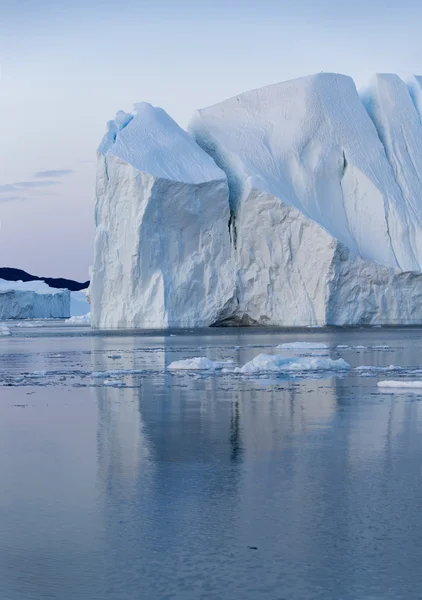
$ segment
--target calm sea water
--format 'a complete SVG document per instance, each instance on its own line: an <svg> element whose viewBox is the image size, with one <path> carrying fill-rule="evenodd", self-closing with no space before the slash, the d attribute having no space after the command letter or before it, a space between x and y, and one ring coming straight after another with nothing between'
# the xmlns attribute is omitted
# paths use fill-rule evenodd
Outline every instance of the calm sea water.
<svg viewBox="0 0 422 600"><path fill-rule="evenodd" d="M93 335L89 331L57 327L13 329L13 337L0 339L0 520L0 600L312 600L412 600L422 598L422 393L377 389L378 379L422 379L422 330L411 329L286 332L254 330L214 330L160 334ZM403 371L351 370L349 374L309 373L293 377L169 372L166 367L172 360L200 356L243 364L261 352L276 353L276 344L297 340L327 343L331 358L343 357L351 366L386 367L390 365L406 367ZM113 388L113 378L92 377L93 371L135 369L138 374L118 376L127 386Z"/></svg>

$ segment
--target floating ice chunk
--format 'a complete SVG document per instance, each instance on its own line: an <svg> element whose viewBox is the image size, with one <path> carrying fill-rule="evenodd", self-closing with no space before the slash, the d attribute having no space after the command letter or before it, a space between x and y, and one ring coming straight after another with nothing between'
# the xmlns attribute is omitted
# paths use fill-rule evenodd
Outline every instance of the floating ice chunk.
<svg viewBox="0 0 422 600"><path fill-rule="evenodd" d="M27 376L31 378L42 378L47 376L47 371L45 370L41 370L39 371L35 371L31 373L28 373Z"/></svg>
<svg viewBox="0 0 422 600"><path fill-rule="evenodd" d="M337 345L337 349L346 349L350 347L351 346L345 345Z"/></svg>
<svg viewBox="0 0 422 600"><path fill-rule="evenodd" d="M346 371L351 368L349 364L342 359L333 360L329 358L315 357L287 358L281 355L274 355L260 354L240 368L236 368L233 372L246 374L250 373L271 372L292 372L315 371Z"/></svg>
<svg viewBox="0 0 422 600"><path fill-rule="evenodd" d="M73 316L68 319L64 320L67 325L78 326L90 326L91 324L91 313L84 314L86 315Z"/></svg>
<svg viewBox="0 0 422 600"><path fill-rule="evenodd" d="M4 323L0 323L0 337L4 337L12 335L10 330Z"/></svg>
<svg viewBox="0 0 422 600"><path fill-rule="evenodd" d="M126 383L124 381L116 379L106 379L103 381L103 385L109 387L125 387L126 385Z"/></svg>
<svg viewBox="0 0 422 600"><path fill-rule="evenodd" d="M323 343L305 342L295 342L285 343L277 346L277 349L281 349L304 350L324 350L329 349L327 345Z"/></svg>
<svg viewBox="0 0 422 600"><path fill-rule="evenodd" d="M392 365L386 366L378 366L362 365L355 368L356 371L365 372L374 372L395 371L399 371L404 370L404 368L399 366Z"/></svg>
<svg viewBox="0 0 422 600"><path fill-rule="evenodd" d="M226 361L213 361L205 357L196 357L194 358L181 360L172 362L168 367L169 370L186 370L215 371L226 369L232 365L233 365L233 361L230 360Z"/></svg>
<svg viewBox="0 0 422 600"><path fill-rule="evenodd" d="M92 378L107 378L121 375L125 376L126 375L139 375L145 373L145 368L144 370L136 369L117 369L113 370L110 370L94 372L90 373Z"/></svg>
<svg viewBox="0 0 422 600"><path fill-rule="evenodd" d="M383 381L377 382L377 386L381 388L422 388L422 381L402 381L387 380Z"/></svg>

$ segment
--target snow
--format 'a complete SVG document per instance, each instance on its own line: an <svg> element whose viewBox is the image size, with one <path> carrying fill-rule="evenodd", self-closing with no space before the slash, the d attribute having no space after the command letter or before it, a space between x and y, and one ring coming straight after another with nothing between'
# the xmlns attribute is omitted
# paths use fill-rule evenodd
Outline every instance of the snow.
<svg viewBox="0 0 422 600"><path fill-rule="evenodd" d="M168 367L169 370L173 370L194 371L198 370L201 371L217 371L225 369L223 368L228 368L233 365L233 361L213 361L205 357L196 357L194 358L181 360L172 362Z"/></svg>
<svg viewBox="0 0 422 600"><path fill-rule="evenodd" d="M271 372L287 373L291 372L322 371L347 371L351 368L349 364L342 359L333 360L329 358L315 357L289 358L281 355L260 354L240 368L235 369L235 373L248 374L253 374Z"/></svg>
<svg viewBox="0 0 422 600"><path fill-rule="evenodd" d="M100 147L98 157L95 247L90 289L92 327L97 328L154 328L208 326L223 318L229 310L235 294L228 223L230 217L226 176L206 153L163 110L144 103L137 105L135 116L124 118L121 114Z"/></svg>
<svg viewBox="0 0 422 600"><path fill-rule="evenodd" d="M0 323L0 337L6 337L11 335L11 331L10 330L4 323Z"/></svg>
<svg viewBox="0 0 422 600"><path fill-rule="evenodd" d="M406 84L395 74L379 74L374 77L370 84L362 94L363 101L374 123L401 193L401 201L389 206L388 224L394 239L401 237L403 241L403 246L396 245L395 251L399 264L405 268L421 270L422 260L422 205L420 201L420 191L422 183L422 127L421 120ZM410 261L413 254L414 260Z"/></svg>
<svg viewBox="0 0 422 600"><path fill-rule="evenodd" d="M67 290L51 288L43 281L15 282L0 280L0 319L28 319L51 318L64 318L69 316L70 312L70 292Z"/></svg>
<svg viewBox="0 0 422 600"><path fill-rule="evenodd" d="M302 342L296 342L284 343L277 346L278 349L282 349L289 350L287 349L296 350L325 350L329 348L325 343L309 342L304 341Z"/></svg>
<svg viewBox="0 0 422 600"><path fill-rule="evenodd" d="M410 224L412 215L406 212L403 198L374 125L364 107L352 79L343 75L324 73L277 84L241 94L214 106L198 111L190 127L200 145L209 149L237 185L232 198L232 206L235 210L253 190L269 195L289 204L320 225L335 238L360 256L387 266L407 269L420 268L421 263L408 253L407 240L401 239L398 229L396 237L391 237L390 215L404 227ZM397 256L404 257L399 263Z"/></svg>
<svg viewBox="0 0 422 600"><path fill-rule="evenodd" d="M344 75L321 73L247 92L195 113L186 134L163 110L141 102L132 116L119 111L102 142L98 154L95 251L90 290L93 328L148 328L195 327L224 324L321 327L328 325L409 325L422 323L422 203L419 198L422 181L422 79L415 77L407 84L395 75L377 75L360 95L352 79Z"/></svg>
<svg viewBox="0 0 422 600"><path fill-rule="evenodd" d="M377 382L377 386L381 388L422 388L422 381L406 381L402 380L400 381L388 380Z"/></svg>
<svg viewBox="0 0 422 600"><path fill-rule="evenodd" d="M79 326L90 326L91 324L91 313L88 313L84 315L74 316L71 317L65 321L66 325Z"/></svg>

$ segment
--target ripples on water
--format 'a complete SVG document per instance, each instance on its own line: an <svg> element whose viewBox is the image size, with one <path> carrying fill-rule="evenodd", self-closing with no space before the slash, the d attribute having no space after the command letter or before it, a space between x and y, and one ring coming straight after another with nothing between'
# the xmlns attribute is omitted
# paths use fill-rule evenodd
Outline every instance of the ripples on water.
<svg viewBox="0 0 422 600"><path fill-rule="evenodd" d="M239 330L143 336L135 335L102 336L54 327L18 332L0 341L0 379L12 385L0 386L0 600L209 600L341 600L415 600L421 597L422 583L422 451L422 391L379 390L376 381L387 378L383 371L353 369L349 374L312 373L295 377L271 375L240 377L232 374L170 373L165 367L173 361L198 356L242 365L261 352L290 354L276 345L297 340L326 343L332 358L343 358L352 366L407 367L393 377L422 378L422 331L414 329L396 330L313 331L305 333ZM136 369L137 375L123 376L125 387L112 387L90 375L95 371Z"/></svg>

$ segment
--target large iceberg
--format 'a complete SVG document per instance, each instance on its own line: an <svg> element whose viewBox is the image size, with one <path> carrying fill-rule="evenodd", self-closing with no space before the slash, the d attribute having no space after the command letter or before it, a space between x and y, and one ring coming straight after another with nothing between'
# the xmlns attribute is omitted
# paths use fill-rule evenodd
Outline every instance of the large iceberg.
<svg viewBox="0 0 422 600"><path fill-rule="evenodd" d="M284 326L422 323L422 201L420 195L422 172L421 79L416 77L406 84L395 75L377 75L360 96L351 78L333 74L319 74L245 93L194 114L187 135L162 111L145 104L139 105L135 116L118 113L100 147L96 207L97 232L91 288L92 322L97 327L194 326L243 323Z"/></svg>
<svg viewBox="0 0 422 600"><path fill-rule="evenodd" d="M42 281L31 281L27 282L17 281L8 281L0 279L0 320L19 319L60 318L67 318L70 314L70 291L66 289L60 289L52 288Z"/></svg>
<svg viewBox="0 0 422 600"><path fill-rule="evenodd" d="M109 124L109 129L99 149L97 184L95 253L90 286L91 320L93 327L138 327L151 328L208 326L230 315L234 294L229 227L230 216L227 179L209 155L161 109L143 103L136 106L135 116L120 112Z"/></svg>

